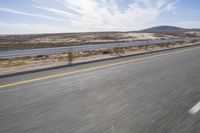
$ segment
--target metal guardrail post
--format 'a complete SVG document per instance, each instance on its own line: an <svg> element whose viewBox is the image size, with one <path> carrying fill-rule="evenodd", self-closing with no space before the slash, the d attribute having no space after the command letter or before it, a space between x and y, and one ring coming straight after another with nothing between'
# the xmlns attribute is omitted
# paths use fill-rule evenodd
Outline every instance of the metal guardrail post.
<svg viewBox="0 0 200 133"><path fill-rule="evenodd" d="M146 41L146 45L144 45L145 52L146 51L148 51L148 47L149 41Z"/></svg>
<svg viewBox="0 0 200 133"><path fill-rule="evenodd" d="M118 47L114 46L113 48L113 52L118 55L119 54L119 50ZM117 43L116 45L118 46Z"/></svg>
<svg viewBox="0 0 200 133"><path fill-rule="evenodd" d="M119 46L119 43L116 48L115 47L116 53L117 55L121 56L120 52L121 52L120 48L121 49Z"/></svg>
<svg viewBox="0 0 200 133"><path fill-rule="evenodd" d="M70 49L68 53L68 64L71 65L73 61L73 56L72 49Z"/></svg>

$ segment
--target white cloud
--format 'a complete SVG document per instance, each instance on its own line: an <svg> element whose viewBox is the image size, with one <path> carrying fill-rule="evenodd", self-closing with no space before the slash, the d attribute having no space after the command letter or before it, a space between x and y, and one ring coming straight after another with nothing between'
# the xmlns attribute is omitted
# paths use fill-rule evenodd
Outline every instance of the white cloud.
<svg viewBox="0 0 200 133"><path fill-rule="evenodd" d="M159 0L156 2L156 6L159 8L163 7L164 5L165 7L168 2L168 0Z"/></svg>
<svg viewBox="0 0 200 133"><path fill-rule="evenodd" d="M176 1L172 2L168 4L167 3L166 10L168 12L172 12L176 11L177 6L176 8L176 6L179 1Z"/></svg>
<svg viewBox="0 0 200 133"><path fill-rule="evenodd" d="M105 30L103 31L112 30L119 30L123 31L128 30L136 30L150 26L153 22L158 16L158 15L164 11L170 11L175 10L175 6L177 2L170 2L170 0L137 0L128 6L128 8L124 10L119 9L119 7L116 1L112 0L103 0L99 1L95 0L54 0L64 5L68 11L65 11L50 7L36 2L38 4L37 7L43 10L49 11L49 12L53 13L67 17L71 23L68 25L71 27L76 27L78 32L79 31L100 31Z"/></svg>
<svg viewBox="0 0 200 133"><path fill-rule="evenodd" d="M64 21L65 19L66 23L64 25L62 24L57 27L57 25L37 24L23 24L17 23L19 24L10 23L8 24L1 22L0 25L2 28L4 24L4 26L11 29L10 27L14 28L19 31L25 33L58 32L72 32L95 31L125 31L138 30L152 26L155 21L161 13L175 11L177 3L171 0L136 0L128 5L126 9L122 9L118 4L117 0L50 0L59 4L55 5L49 1L45 0L41 1L37 0L31 0L35 3L34 7L39 11L45 11L52 14L56 15ZM1 11L23 15L35 17L44 18L52 20L56 20L59 18L56 18L44 15L37 14L37 15L20 11L15 10L6 8L0 8L0 12ZM62 9L57 5L63 5Z"/></svg>
<svg viewBox="0 0 200 133"><path fill-rule="evenodd" d="M53 13L54 13L61 16L68 17L73 17L73 15L71 13L61 10L50 7L46 6L34 6L36 7L43 10Z"/></svg>
<svg viewBox="0 0 200 133"><path fill-rule="evenodd" d="M51 20L62 20L54 17L52 17L42 14L33 14L20 11L12 9L0 7L0 11L3 12L11 13L16 14L28 16L33 17L43 18Z"/></svg>
<svg viewBox="0 0 200 133"><path fill-rule="evenodd" d="M31 16L35 16L32 14L23 12L12 9L0 7L0 11L5 12L17 14L22 15Z"/></svg>
<svg viewBox="0 0 200 133"><path fill-rule="evenodd" d="M69 29L65 28L58 26L53 26L45 24L34 24L18 23L11 23L1 22L0 20L0 34L22 34L26 33L26 34L43 33L52 33L65 32L69 30ZM74 30L72 29L70 29L70 30Z"/></svg>

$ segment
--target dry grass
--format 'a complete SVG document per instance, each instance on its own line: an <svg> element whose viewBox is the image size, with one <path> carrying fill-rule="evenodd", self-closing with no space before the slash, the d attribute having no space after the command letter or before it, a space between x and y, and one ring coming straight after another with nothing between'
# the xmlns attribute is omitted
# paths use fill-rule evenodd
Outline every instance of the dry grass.
<svg viewBox="0 0 200 133"><path fill-rule="evenodd" d="M4 68L7 67L14 67L28 64L23 60L16 60L10 59L8 60L1 60L0 63L0 67Z"/></svg>

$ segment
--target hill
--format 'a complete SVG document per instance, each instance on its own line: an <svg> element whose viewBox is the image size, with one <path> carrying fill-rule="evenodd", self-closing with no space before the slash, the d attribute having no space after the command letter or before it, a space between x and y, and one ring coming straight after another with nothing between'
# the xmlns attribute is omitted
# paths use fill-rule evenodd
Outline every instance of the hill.
<svg viewBox="0 0 200 133"><path fill-rule="evenodd" d="M185 32L200 31L200 29L186 29L178 27L172 26L156 26L158 27L154 27L142 30L139 32L143 32L158 33L176 33Z"/></svg>

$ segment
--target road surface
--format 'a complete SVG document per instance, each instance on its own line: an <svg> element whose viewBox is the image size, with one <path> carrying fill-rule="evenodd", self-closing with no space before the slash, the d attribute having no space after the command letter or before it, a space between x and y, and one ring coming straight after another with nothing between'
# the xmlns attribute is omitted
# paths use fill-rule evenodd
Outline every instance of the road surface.
<svg viewBox="0 0 200 133"><path fill-rule="evenodd" d="M135 57L129 57L71 67L63 68L41 72L2 78L0 80L0 132L3 133L170 133L198 133L200 130L200 65L200 46L168 52L147 55Z"/></svg>

